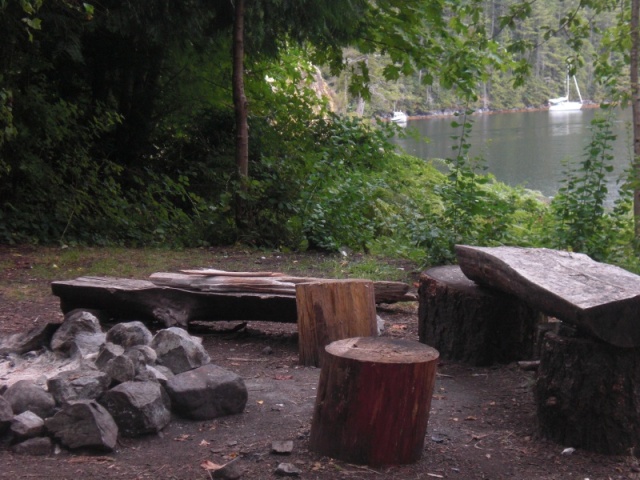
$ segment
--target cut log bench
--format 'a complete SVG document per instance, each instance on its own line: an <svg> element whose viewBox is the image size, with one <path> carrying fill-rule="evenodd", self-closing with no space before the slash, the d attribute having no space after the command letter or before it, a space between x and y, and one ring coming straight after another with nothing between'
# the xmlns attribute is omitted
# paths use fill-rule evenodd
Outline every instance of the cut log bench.
<svg viewBox="0 0 640 480"><path fill-rule="evenodd" d="M460 245L455 248L461 272L480 287L490 289L501 295L511 295L535 309L562 321L559 331L544 335L534 392L539 430L542 436L566 445L606 454L640 454L640 277L615 266L595 262L586 255L547 249L527 249L511 247L486 248ZM430 287L429 280L421 280L420 303ZM520 328L517 319L514 328Z"/></svg>
<svg viewBox="0 0 640 480"><path fill-rule="evenodd" d="M167 327L176 326L188 327L189 322L198 320L209 321L254 321L259 320L286 323L297 323L296 284L328 280L319 278L294 277L268 272L227 272L216 270L187 270L182 273L155 273L147 280L89 276L63 281L55 281L51 283L52 293L60 298L61 310L65 313L77 308L93 309L103 311L117 320L141 320L161 323ZM409 285L401 282L373 282L376 303L393 303L401 301L415 301L416 297L409 292Z"/></svg>

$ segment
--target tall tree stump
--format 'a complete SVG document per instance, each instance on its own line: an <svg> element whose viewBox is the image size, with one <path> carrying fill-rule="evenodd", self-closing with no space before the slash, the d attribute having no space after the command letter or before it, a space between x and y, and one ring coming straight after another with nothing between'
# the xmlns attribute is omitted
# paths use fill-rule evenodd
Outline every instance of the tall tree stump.
<svg viewBox="0 0 640 480"><path fill-rule="evenodd" d="M414 341L381 337L366 337L339 340L327 346L320 377L310 434L310 449L317 453L353 463L371 465L403 464L417 461L422 453L427 426L439 353L434 349Z"/></svg>
<svg viewBox="0 0 640 480"><path fill-rule="evenodd" d="M324 352L324 347L333 341L352 337L376 335L377 331L375 298L373 282L366 280L327 280L300 284L296 285L296 297L298 321L300 363L304 365L320 366Z"/></svg>
<svg viewBox="0 0 640 480"><path fill-rule="evenodd" d="M562 328L559 333L547 333L544 339L537 379L534 389L539 430L541 435L560 444L604 454L624 454L637 455L640 451L640 348L626 349L613 346L593 338L566 335L567 328Z"/></svg>
<svg viewBox="0 0 640 480"><path fill-rule="evenodd" d="M537 324L546 321L546 317L517 298L499 291L479 286L463 274L459 266L441 266L424 271L420 277L418 322L420 342L430 345L437 349L443 359L461 361L477 366L531 359L534 355Z"/></svg>

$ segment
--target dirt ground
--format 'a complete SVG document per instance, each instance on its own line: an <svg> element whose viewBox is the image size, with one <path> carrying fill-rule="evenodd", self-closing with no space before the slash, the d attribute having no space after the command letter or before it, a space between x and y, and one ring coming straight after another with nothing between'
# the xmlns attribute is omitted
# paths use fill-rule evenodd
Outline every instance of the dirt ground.
<svg viewBox="0 0 640 480"><path fill-rule="evenodd" d="M213 362L234 371L244 378L250 394L245 413L204 422L176 418L158 435L135 439L121 439L115 452L108 454L60 451L47 457L28 457L12 454L6 442L0 443L0 478L85 479L209 479L211 475L203 466L207 461L222 465L235 459L244 479L263 479L280 478L274 473L279 463L290 463L300 470L299 479L333 479L577 479L581 480L640 479L640 464L635 457L601 456L577 449L570 456L562 453L569 445L558 445L538 437L532 393L534 373L520 370L516 365L476 368L454 363L440 362L422 458L416 464L378 468L354 465L320 456L308 450L309 430L320 369L298 366L296 326L253 321L240 331L230 331L235 325L217 321L207 333L199 333ZM48 282L31 278L28 267L29 259L23 255L17 261L0 258L1 276L7 281L41 293L23 298L8 297L0 287L0 334L26 330L38 324L62 321L57 298L51 295ZM380 307L378 312L387 324L383 335L418 340L417 303L405 303ZM293 452L288 456L271 453L272 441L294 440Z"/></svg>

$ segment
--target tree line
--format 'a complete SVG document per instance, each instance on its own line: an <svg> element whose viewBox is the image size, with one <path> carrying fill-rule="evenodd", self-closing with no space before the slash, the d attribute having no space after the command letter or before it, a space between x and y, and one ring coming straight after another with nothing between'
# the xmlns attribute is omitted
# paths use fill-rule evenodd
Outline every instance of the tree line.
<svg viewBox="0 0 640 480"><path fill-rule="evenodd" d="M628 5L600 0L573 2L532 2L461 0L348 0L263 0L252 2L220 0L159 1L155 2L108 0L93 4L67 0L1 0L0 24L6 39L0 46L0 242L57 242L190 245L236 242L332 248L351 242L361 249L385 227L370 220L391 204L397 214L404 191L387 178L397 158L388 139L395 132L334 115L326 95L318 95L315 81L321 75L343 102L334 102L340 114L365 106L372 115L392 109L390 103L414 112L454 107L509 108L541 103L556 94L568 67L575 72L591 98L616 98L613 92L626 90L629 58Z"/></svg>

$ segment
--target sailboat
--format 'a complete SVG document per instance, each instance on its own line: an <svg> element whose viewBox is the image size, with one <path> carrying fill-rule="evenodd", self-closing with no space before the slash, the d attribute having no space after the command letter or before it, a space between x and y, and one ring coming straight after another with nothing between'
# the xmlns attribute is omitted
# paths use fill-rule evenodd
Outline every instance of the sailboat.
<svg viewBox="0 0 640 480"><path fill-rule="evenodd" d="M548 111L576 111L582 109L582 102L583 102L577 82L575 76L572 77L575 85L578 96L581 101L570 101L570 77L571 76L567 75L566 80L566 95L563 97L549 99L550 106Z"/></svg>

